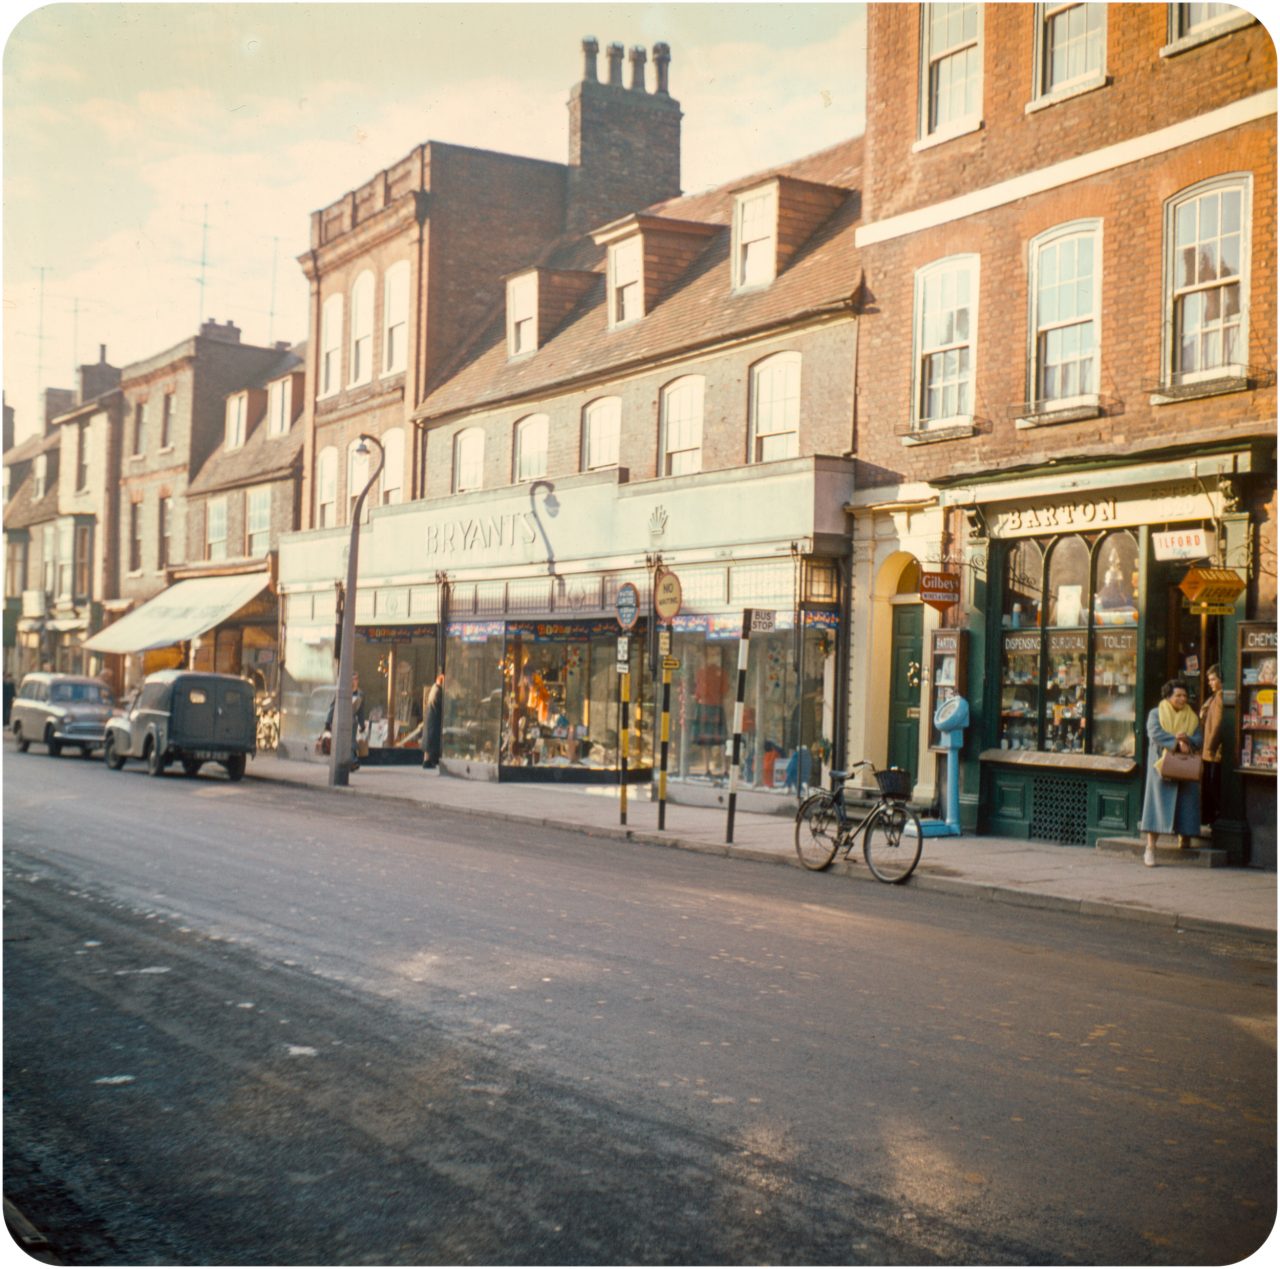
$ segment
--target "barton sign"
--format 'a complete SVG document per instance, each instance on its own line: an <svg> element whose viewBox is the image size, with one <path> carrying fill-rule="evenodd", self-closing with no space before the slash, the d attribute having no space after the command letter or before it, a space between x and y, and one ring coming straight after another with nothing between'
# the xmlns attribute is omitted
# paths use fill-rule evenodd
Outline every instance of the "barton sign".
<svg viewBox="0 0 1280 1269"><path fill-rule="evenodd" d="M919 594L922 601L943 613L953 605L959 603L961 598L960 574L945 572L930 572L920 574Z"/></svg>

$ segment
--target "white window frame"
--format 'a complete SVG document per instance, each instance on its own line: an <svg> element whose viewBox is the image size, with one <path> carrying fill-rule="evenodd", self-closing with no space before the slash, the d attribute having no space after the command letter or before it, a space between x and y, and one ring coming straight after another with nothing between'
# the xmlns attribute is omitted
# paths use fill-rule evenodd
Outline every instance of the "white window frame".
<svg viewBox="0 0 1280 1269"><path fill-rule="evenodd" d="M336 527L337 523L337 470L338 454L335 446L330 445L321 449L316 459L316 525L320 528Z"/></svg>
<svg viewBox="0 0 1280 1269"><path fill-rule="evenodd" d="M1164 317L1167 334L1162 352L1162 381L1168 385L1182 385L1246 377L1249 343L1252 206L1252 175L1247 172L1233 172L1211 178L1181 190L1165 203ZM1179 210L1186 205L1228 190L1239 190L1241 198L1240 249L1239 270L1237 274L1239 326L1237 341L1238 360L1191 371L1181 370L1181 302L1192 293L1204 293L1216 288L1208 285L1179 286L1178 282L1176 233Z"/></svg>
<svg viewBox="0 0 1280 1269"><path fill-rule="evenodd" d="M736 291L752 290L770 285L776 278L777 266L778 189L776 183L739 194L735 200L733 219L733 286Z"/></svg>
<svg viewBox="0 0 1280 1269"><path fill-rule="evenodd" d="M89 481L89 459L90 425L88 421L83 421L76 426L76 492L83 492L87 490Z"/></svg>
<svg viewBox="0 0 1280 1269"><path fill-rule="evenodd" d="M267 485L251 487L245 492L246 554L252 558L261 558L269 553L271 542L271 487ZM255 543L255 538L260 538L261 542Z"/></svg>
<svg viewBox="0 0 1280 1269"><path fill-rule="evenodd" d="M268 390L268 435L274 437L287 435L291 428L292 418L292 398L293 378L291 374L270 383Z"/></svg>
<svg viewBox="0 0 1280 1269"><path fill-rule="evenodd" d="M131 456L136 457L145 454L146 442L146 412L147 402L143 400L134 403L133 420L133 434Z"/></svg>
<svg viewBox="0 0 1280 1269"><path fill-rule="evenodd" d="M162 394L162 412L160 438L160 451L165 452L172 449L174 445L172 430L175 395L174 391L167 391Z"/></svg>
<svg viewBox="0 0 1280 1269"><path fill-rule="evenodd" d="M58 543L57 566L57 594L59 598L71 599L72 594L74 559L74 522L69 518L64 518L58 521L57 534Z"/></svg>
<svg viewBox="0 0 1280 1269"><path fill-rule="evenodd" d="M143 569L143 532L142 525L143 501L130 501L129 525L128 562L129 560L128 572L132 574L142 573Z"/></svg>
<svg viewBox="0 0 1280 1269"><path fill-rule="evenodd" d="M1258 20L1246 9L1235 5L1225 6L1223 11L1198 21L1187 21L1191 15L1187 11L1201 6L1172 3L1167 5L1168 15L1168 43L1159 50L1160 57L1170 57L1252 24Z"/></svg>
<svg viewBox="0 0 1280 1269"><path fill-rule="evenodd" d="M661 476L693 474L702 471L702 445L704 414L705 378L701 375L685 375L665 385L660 394Z"/></svg>
<svg viewBox="0 0 1280 1269"><path fill-rule="evenodd" d="M402 260L391 265L384 274L383 334L382 374L389 375L403 372L407 366L407 329L408 325L410 268L408 260Z"/></svg>
<svg viewBox="0 0 1280 1269"><path fill-rule="evenodd" d="M227 397L225 407L225 448L229 450L240 448L245 444L246 438L248 395L246 391Z"/></svg>
<svg viewBox="0 0 1280 1269"><path fill-rule="evenodd" d="M523 417L515 424L513 436L513 483L522 483L546 477L547 469L549 430L549 417L543 412Z"/></svg>
<svg viewBox="0 0 1280 1269"><path fill-rule="evenodd" d="M639 233L610 245L608 252L608 329L616 329L633 324L644 316L644 295L643 240Z"/></svg>
<svg viewBox="0 0 1280 1269"><path fill-rule="evenodd" d="M36 456L33 467L34 471L34 481L33 496L35 500L40 500L45 496L48 486L48 457L46 453L41 453Z"/></svg>
<svg viewBox="0 0 1280 1269"><path fill-rule="evenodd" d="M56 538L55 527L51 522L42 526L42 551L41 562L42 588L47 595L53 595L56 578Z"/></svg>
<svg viewBox="0 0 1280 1269"><path fill-rule="evenodd" d="M206 506L205 559L210 561L226 559L228 531L227 524L227 500L225 496L207 499Z"/></svg>
<svg viewBox="0 0 1280 1269"><path fill-rule="evenodd" d="M537 350L537 309L538 281L536 273L526 273L507 282L507 315L508 355L512 358L526 356Z"/></svg>
<svg viewBox="0 0 1280 1269"><path fill-rule="evenodd" d="M618 466L620 447L621 419L621 398L617 396L606 396L588 403L583 410L582 468L586 471L599 470Z"/></svg>
<svg viewBox="0 0 1280 1269"><path fill-rule="evenodd" d="M932 11L946 7L962 7L927 4L920 5L920 59L918 139L913 148L917 150L946 141L976 130L982 126L984 81L983 65L984 51L983 3L970 6L976 10L976 35L940 49L932 48ZM975 105L973 109L933 125L934 109L933 67L970 51L976 48Z"/></svg>
<svg viewBox="0 0 1280 1269"><path fill-rule="evenodd" d="M343 333L344 296L339 293L328 296L323 305L319 373L319 387L318 398L324 398L337 394L341 389L341 368Z"/></svg>
<svg viewBox="0 0 1280 1269"><path fill-rule="evenodd" d="M1038 414L1098 407L1099 401L1100 367L1102 343L1102 310L1101 299L1103 251L1102 221L1093 219L1071 222L1050 228L1029 243L1028 330L1028 401L1033 412ZM1089 240L1092 252L1092 270L1089 317L1083 319L1078 313L1069 319L1042 315L1040 287L1046 251L1060 249L1063 244L1073 240ZM1093 325L1093 356L1089 388L1070 395L1048 397L1043 394L1045 337L1052 331L1082 325L1087 321Z"/></svg>
<svg viewBox="0 0 1280 1269"><path fill-rule="evenodd" d="M171 562L172 550L172 520L173 500L171 495L161 495L158 499L157 524L157 569L163 569Z"/></svg>
<svg viewBox="0 0 1280 1269"><path fill-rule="evenodd" d="M1104 85L1107 81L1107 4L1098 2L1074 3L1038 3L1035 7L1035 52L1032 99L1029 110L1065 99ZM1051 32L1054 24L1065 17L1069 22L1074 11L1088 11L1084 15L1086 22L1097 23L1098 54L1096 66L1087 66L1077 74L1056 83L1050 84L1052 49Z"/></svg>
<svg viewBox="0 0 1280 1269"><path fill-rule="evenodd" d="M980 262L977 254L962 254L935 261L916 272L913 313L913 395L911 415L913 432L925 432L972 426L976 383L979 306ZM932 277L947 273L968 274L969 301L966 339L926 343L925 324L927 316L923 302ZM967 410L934 418L925 416L923 405L925 383L924 358L962 348L968 348L968 368L964 378L967 382Z"/></svg>
<svg viewBox="0 0 1280 1269"><path fill-rule="evenodd" d="M453 439L452 493L458 494L481 489L483 485L484 451L484 429L477 427L468 427L456 433Z"/></svg>
<svg viewBox="0 0 1280 1269"><path fill-rule="evenodd" d="M384 453L384 464L380 480L381 486L380 505L392 505L401 503L403 499L405 439L404 429L398 427L387 430L380 438Z"/></svg>
<svg viewBox="0 0 1280 1269"><path fill-rule="evenodd" d="M374 289L374 275L370 270L363 270L357 277L351 289L349 386L360 386L371 382L373 377Z"/></svg>
<svg viewBox="0 0 1280 1269"><path fill-rule="evenodd" d="M800 400L802 359L800 352L782 351L762 359L751 366L749 407L750 423L749 462L755 463L799 457ZM787 453L771 453L767 458L763 451L778 448L775 441L789 436L792 440L781 444Z"/></svg>

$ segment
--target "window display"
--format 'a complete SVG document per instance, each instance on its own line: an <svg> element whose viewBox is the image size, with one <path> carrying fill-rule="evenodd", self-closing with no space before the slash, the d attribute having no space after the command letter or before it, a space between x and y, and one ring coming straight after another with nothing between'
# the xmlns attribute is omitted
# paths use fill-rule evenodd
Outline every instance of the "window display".
<svg viewBox="0 0 1280 1269"><path fill-rule="evenodd" d="M1036 749L1039 687L1040 636L1038 632L1026 633L1005 632L1003 636L1001 719L1000 748L1008 750Z"/></svg>
<svg viewBox="0 0 1280 1269"><path fill-rule="evenodd" d="M442 744L442 756L446 759L498 763L503 689L502 669L505 633L503 621L450 622L446 628L447 652L446 657Z"/></svg>
<svg viewBox="0 0 1280 1269"><path fill-rule="evenodd" d="M1124 631L1099 630L1094 632L1093 709L1093 752L1106 755L1133 757L1136 751L1136 694L1137 630Z"/></svg>
<svg viewBox="0 0 1280 1269"><path fill-rule="evenodd" d="M1240 767L1245 771L1273 775L1277 769L1277 635L1275 627L1266 623L1241 623L1239 637L1239 668L1240 678L1238 690Z"/></svg>

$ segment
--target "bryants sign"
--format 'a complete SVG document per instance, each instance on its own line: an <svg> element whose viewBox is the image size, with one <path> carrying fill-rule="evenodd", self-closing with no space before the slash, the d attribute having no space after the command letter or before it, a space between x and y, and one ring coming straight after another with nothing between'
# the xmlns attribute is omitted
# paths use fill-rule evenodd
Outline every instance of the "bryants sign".
<svg viewBox="0 0 1280 1269"><path fill-rule="evenodd" d="M445 555L507 547L530 546L538 541L537 523L533 512L515 513L447 520L427 525L425 534L427 555Z"/></svg>

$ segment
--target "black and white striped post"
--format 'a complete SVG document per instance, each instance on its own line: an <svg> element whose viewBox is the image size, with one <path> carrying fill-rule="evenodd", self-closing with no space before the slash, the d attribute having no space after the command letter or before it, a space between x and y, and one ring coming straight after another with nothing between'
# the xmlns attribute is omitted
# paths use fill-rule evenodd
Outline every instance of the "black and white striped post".
<svg viewBox="0 0 1280 1269"><path fill-rule="evenodd" d="M754 628L765 631L773 629L774 612L763 610L744 609L743 614L742 628L738 652L738 668L734 715L727 820L726 843L733 844L737 791L739 781L741 760L741 746L750 634Z"/></svg>

